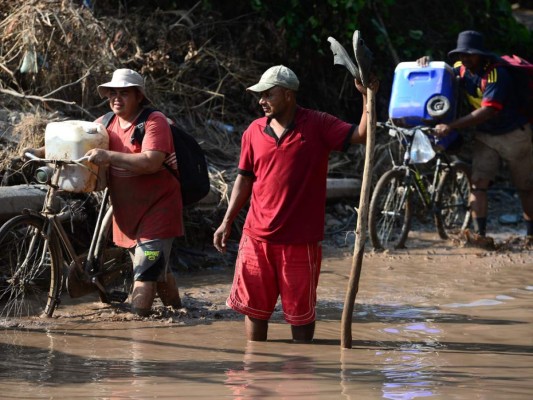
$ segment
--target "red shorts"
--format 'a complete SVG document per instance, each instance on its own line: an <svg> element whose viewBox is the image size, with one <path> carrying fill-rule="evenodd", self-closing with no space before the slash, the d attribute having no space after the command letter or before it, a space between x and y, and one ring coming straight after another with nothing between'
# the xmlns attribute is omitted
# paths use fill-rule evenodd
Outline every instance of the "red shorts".
<svg viewBox="0 0 533 400"><path fill-rule="evenodd" d="M322 256L322 249L320 243L306 244L275 244L259 241L243 234L240 245L231 292L226 303L232 309L253 318L264 320L268 320L273 312L279 296L280 296L285 319L290 325L305 325L315 321L316 292Z"/></svg>

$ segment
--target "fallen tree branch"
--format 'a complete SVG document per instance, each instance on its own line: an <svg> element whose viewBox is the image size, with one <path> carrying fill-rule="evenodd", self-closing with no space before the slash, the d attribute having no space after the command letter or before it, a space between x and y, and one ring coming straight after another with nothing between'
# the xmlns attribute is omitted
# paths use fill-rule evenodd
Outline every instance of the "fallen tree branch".
<svg viewBox="0 0 533 400"><path fill-rule="evenodd" d="M48 98L48 96L50 96L55 93L62 90L63 89L74 85L82 81L90 75L91 71L90 68L83 76L76 81L64 85L43 96L44 98Z"/></svg>
<svg viewBox="0 0 533 400"><path fill-rule="evenodd" d="M40 101L46 104L48 102L55 102L73 106L86 115L92 120L97 119L94 115L82 107L81 107L75 102L69 102L64 100L58 99L51 99L40 96L29 95L25 95L9 89L4 89L0 88L0 93L3 93L9 95L26 100L35 100Z"/></svg>
<svg viewBox="0 0 533 400"><path fill-rule="evenodd" d="M74 102L69 102L64 100L58 99L50 99L45 97L32 95L27 95L20 93L17 92L13 90L0 88L0 93L2 93L13 96L18 98L35 100L43 102L56 102L69 105L76 105L76 103Z"/></svg>

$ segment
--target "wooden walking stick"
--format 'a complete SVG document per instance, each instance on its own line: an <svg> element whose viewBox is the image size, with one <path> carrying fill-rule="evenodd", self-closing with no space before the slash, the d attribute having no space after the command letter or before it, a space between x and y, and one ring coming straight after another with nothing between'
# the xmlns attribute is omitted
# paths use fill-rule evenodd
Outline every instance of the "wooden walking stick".
<svg viewBox="0 0 533 400"><path fill-rule="evenodd" d="M373 155L375 139L375 93L369 88L367 88L367 102L366 106L367 118L367 133L365 157L364 170L359 204L354 251L352 262L352 267L347 289L343 310L341 324L341 348L352 348L352 318L356 296L358 291L363 259L368 221L369 206L371 186L371 181L373 165Z"/></svg>
<svg viewBox="0 0 533 400"><path fill-rule="evenodd" d="M375 138L376 115L375 110L375 92L369 88L370 82L370 74L371 54L361 38L359 31L355 31L353 38L355 57L359 68L353 63L342 46L332 38L327 38L331 43L331 48L334 54L334 63L346 66L353 76L367 88L367 100L365 112L367 113L367 133L365 159L356 230L356 236L350 277L345 298L341 323L341 348L352 348L352 318L356 295L358 291L364 252L368 219Z"/></svg>

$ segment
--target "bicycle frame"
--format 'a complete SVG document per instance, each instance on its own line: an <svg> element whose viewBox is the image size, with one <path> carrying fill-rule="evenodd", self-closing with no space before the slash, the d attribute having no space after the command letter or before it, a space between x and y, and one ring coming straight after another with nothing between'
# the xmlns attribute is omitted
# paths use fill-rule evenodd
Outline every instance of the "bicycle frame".
<svg viewBox="0 0 533 400"><path fill-rule="evenodd" d="M425 207L435 213L435 201L437 194L437 189L440 175L444 169L451 165L451 162L445 153L439 151L436 153L432 179L430 183L430 187L427 187L423 179L423 175L416 164L410 164L411 159L410 154L412 140L410 137L417 128L427 132L427 127L404 128L398 127L394 127L387 124L384 125L395 131L398 139L401 144L405 146L405 151L403 156L401 165L396 165L392 156L391 157L393 164L393 169L396 169L405 171L408 190L403 194L402 203L405 203L405 199L410 195L410 191L413 183L419 197Z"/></svg>
<svg viewBox="0 0 533 400"><path fill-rule="evenodd" d="M119 247L109 246L112 209L108 204L108 193L106 189L96 217L96 227L86 242L81 243L69 233L66 224L70 223L73 229L76 221L82 209L76 206L77 201L63 203L59 194L64 192L58 184L61 180L63 166L79 161L48 160L27 156L33 160L49 164L37 170L36 176L39 183L46 184L48 188L42 209L38 211L25 209L21 214L6 221L0 228L0 243L6 250L0 253L0 318L36 314L50 317L61 301L62 291L66 288L71 298L77 298L96 291L102 303L124 302L130 293L132 277L131 259L125 250Z"/></svg>
<svg viewBox="0 0 533 400"><path fill-rule="evenodd" d="M420 163L414 163L411 159L411 153L415 145L414 138L419 134L418 130L429 131L430 127L414 127L408 128L398 127L390 122L377 124L381 127L390 128L389 134L400 144L400 157L396 157L391 148L389 150L393 166L378 179L375 190L372 196L369 223L370 236L375 249L390 246L401 248L405 245L411 226L411 220L413 215L423 218L429 214L434 218L438 234L443 239L448 239L448 234L458 228L458 221L461 220L463 228L469 222L468 214L463 218L462 213L468 213L468 195L463 187L468 178L468 169L463 163L454 161L443 149L437 147L434 159L430 161L430 155L423 146L412 153L420 156ZM426 164L424 168L418 164ZM400 162L394 161L401 158Z"/></svg>
<svg viewBox="0 0 533 400"><path fill-rule="evenodd" d="M92 237L85 263L75 250L63 226L63 222L74 217L69 209L56 213L54 201L57 197L59 191L58 184L61 171L64 165L69 164L70 162L55 160L39 160L54 164L54 172L51 180L48 185L48 189L42 211L40 212L30 211L31 214L39 216L45 219L45 227L43 230L46 240L50 241L55 232L60 242L63 261L67 255L67 260L70 277L73 273L70 269L75 268L77 278L81 278L83 282L88 285L94 285L105 293L105 289L97 278L99 274L93 272L95 268L95 262L98 258L103 238L101 234L102 227L106 226L112 215L112 208L111 206L105 211L109 196L107 187L104 191L104 196L102 200L98 214L96 225Z"/></svg>

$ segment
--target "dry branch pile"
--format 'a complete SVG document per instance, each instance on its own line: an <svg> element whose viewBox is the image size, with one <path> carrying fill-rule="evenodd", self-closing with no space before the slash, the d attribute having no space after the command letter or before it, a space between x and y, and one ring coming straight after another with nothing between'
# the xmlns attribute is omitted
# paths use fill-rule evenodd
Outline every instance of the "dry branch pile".
<svg viewBox="0 0 533 400"><path fill-rule="evenodd" d="M97 84L108 81L113 70L122 67L133 68L146 76L149 95L155 105L199 137L211 163L214 180L233 178L224 176L224 170L234 167L238 156L239 128L233 128L235 121L243 123L250 120L250 110L243 110L238 97L243 97L244 88L253 78L242 74L245 60L231 55L237 50L220 49L209 36L214 36L214 22L208 20L198 24L194 22L194 9L169 12L155 10L148 15L133 13L126 16L107 16L97 19L91 11L72 2L73 1L50 1L3 2L0 8L2 15L0 30L3 40L0 56L1 96L4 108L24 112L11 134L21 145L8 147L11 152L29 144L42 145L43 120L72 119L93 119L107 111L107 103L98 97L96 90ZM228 114L231 118L231 129L224 129L228 124ZM34 126L30 125L32 121L40 122ZM226 185L221 184L222 193ZM200 40L199 47L194 40Z"/></svg>
<svg viewBox="0 0 533 400"><path fill-rule="evenodd" d="M4 109L20 113L17 121L4 129L9 135L0 134L0 149L3 160L9 160L24 147L43 145L45 123L53 120L70 119L92 120L108 111L107 103L98 97L96 89L98 84L108 81L116 68L130 68L138 71L146 77L148 94L155 105L197 137L207 155L213 185L219 193L221 200L213 213L220 213L225 209L231 184L235 177L240 145L240 133L252 119L260 115L255 98L245 91L270 64L252 61L264 58L282 37L257 37L267 33L254 31L255 25L245 16L227 21L199 11L199 3L186 10L163 11L149 8L143 10L99 9L100 15L77 2L66 0L32 0L21 2L0 2L0 33L2 40L0 51L0 98ZM329 170L333 176L356 177L361 175L364 152L360 148L353 154L333 154ZM196 225L213 227L220 220L216 215L203 213L205 220ZM2 170L9 167L9 162L3 161ZM3 140L4 136L12 138L11 142Z"/></svg>

